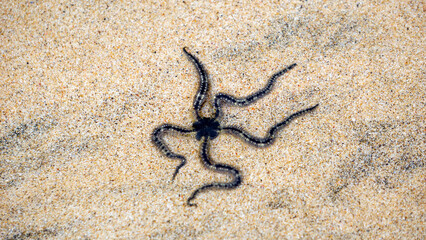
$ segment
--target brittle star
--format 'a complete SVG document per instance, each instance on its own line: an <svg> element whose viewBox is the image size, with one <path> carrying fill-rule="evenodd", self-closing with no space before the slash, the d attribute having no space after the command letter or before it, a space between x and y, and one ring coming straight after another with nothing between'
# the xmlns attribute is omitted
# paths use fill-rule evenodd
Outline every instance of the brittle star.
<svg viewBox="0 0 426 240"><path fill-rule="evenodd" d="M193 107L196 115L196 121L192 124L192 128L186 128L170 124L165 124L158 127L152 132L152 141L167 157L180 160L180 164L176 167L171 180L173 181L181 168L186 164L186 158L182 155L172 152L163 141L162 134L168 131L174 131L182 133L196 133L195 138L201 142L201 148L200 157L204 166L208 169L221 173L232 175L233 180L229 182L215 182L204 185L195 190L186 201L189 206L196 206L196 204L191 202L201 191L214 188L219 189L233 189L238 187L242 181L242 177L239 170L232 166L225 164L212 161L209 152L209 141L214 139L218 136L220 132L226 132L241 138L250 144L259 147L265 147L270 145L274 142L277 132L295 118L316 108L318 104L295 113L270 128L265 137L262 138L254 136L240 128L232 126L221 126L219 120L221 116L221 103L229 103L240 107L249 105L270 92L277 78L284 74L295 67L295 63L275 73L268 81L265 87L247 97L241 98L236 97L222 93L215 95L213 101L213 105L214 111L213 116L205 117L201 115L201 110L206 100L207 93L209 89L209 82L207 73L200 61L184 47L183 51L195 66L198 72L200 84L194 99Z"/></svg>

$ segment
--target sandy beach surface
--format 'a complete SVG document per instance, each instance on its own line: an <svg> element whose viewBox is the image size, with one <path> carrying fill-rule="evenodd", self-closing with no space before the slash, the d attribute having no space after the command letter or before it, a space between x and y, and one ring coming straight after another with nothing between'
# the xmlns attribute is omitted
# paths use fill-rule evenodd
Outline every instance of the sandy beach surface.
<svg viewBox="0 0 426 240"><path fill-rule="evenodd" d="M422 1L238 1L233 2L199 1L54 1L15 1L3 0L0 7L0 239L424 239L426 235L425 164L426 135L425 110L426 4ZM272 75L290 64L297 63L296 67L277 79L271 92L251 105L243 107L223 104L220 126L237 126L258 137L264 137L271 127L297 111L319 104L317 109L295 119L278 132L274 143L266 148L257 148L234 135L224 132L209 142L211 161L232 166L241 171L243 182L238 188L231 190L214 190L202 192L193 200L197 207L186 206L186 202L193 191L207 183L232 181L231 177L205 168L200 158L201 142L196 140L195 134L164 134L163 138L169 149L186 157L187 163L172 182L172 175L180 161L165 156L150 140L153 130L164 123L190 128L196 120L193 104L199 85L197 70L183 51L183 47L199 59L207 71L210 85L207 101L202 110L203 117L213 114L212 99L220 92L239 97L247 96L261 89Z"/></svg>

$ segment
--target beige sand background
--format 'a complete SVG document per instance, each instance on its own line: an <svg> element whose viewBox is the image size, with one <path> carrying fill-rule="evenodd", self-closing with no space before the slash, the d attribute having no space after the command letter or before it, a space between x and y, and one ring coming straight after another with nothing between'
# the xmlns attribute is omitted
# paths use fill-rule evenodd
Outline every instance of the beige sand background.
<svg viewBox="0 0 426 240"><path fill-rule="evenodd" d="M425 235L425 1L306 1L236 1L232 3L200 1L141 2L127 1L5 1L0 2L0 99L0 237L6 239L321 239L423 239ZM189 161L173 182L169 181L178 162L162 155L149 140L152 130L164 122L189 127L195 119L192 104L198 85L197 71L181 50L184 46L201 60L209 73L211 84L210 95L222 92L244 97L262 87L273 73L292 63L298 63L297 67L281 78L268 96L245 108L226 106L220 123L237 125L258 136L263 136L269 127L296 111L320 103L318 110L297 119L279 133L276 141L270 148L258 149L233 136L222 134L211 143L212 159L239 167L244 177L244 183L236 190L204 192L196 198L197 208L185 206L186 200L195 189L208 182L226 180L226 176L210 172L203 167L199 159L199 144L193 135L168 135L164 138L172 150L185 155ZM211 113L211 107L206 106L204 114Z"/></svg>

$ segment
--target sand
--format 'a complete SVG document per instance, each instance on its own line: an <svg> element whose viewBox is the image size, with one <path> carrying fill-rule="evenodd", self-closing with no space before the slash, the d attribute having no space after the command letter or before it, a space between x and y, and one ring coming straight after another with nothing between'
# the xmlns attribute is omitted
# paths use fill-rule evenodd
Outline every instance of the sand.
<svg viewBox="0 0 426 240"><path fill-rule="evenodd" d="M231 3L200 1L141 2L125 1L6 1L0 2L1 26L0 82L0 238L5 239L421 239L425 237L425 18L426 7L422 1L366 1L347 3L336 1L243 1ZM196 69L182 51L183 46L201 60L209 75L210 86L208 102L202 110L205 117L212 113L211 101L218 92L244 97L262 88L274 73L293 63L298 66L278 79L271 93L248 107L224 105L220 125L236 125L256 136L264 136L270 127L297 111L318 104L317 109L294 120L279 132L274 143L269 148L257 148L230 134L222 133L210 143L210 155L214 161L234 166L242 172L243 182L236 190L207 190L196 197L197 208L186 206L186 200L195 189L212 181L230 181L229 176L206 170L200 160L200 143L193 134L167 134L163 139L172 150L185 156L188 161L172 183L171 177L179 162L163 155L151 141L152 130L165 123L189 128L196 119L192 106L199 82Z"/></svg>

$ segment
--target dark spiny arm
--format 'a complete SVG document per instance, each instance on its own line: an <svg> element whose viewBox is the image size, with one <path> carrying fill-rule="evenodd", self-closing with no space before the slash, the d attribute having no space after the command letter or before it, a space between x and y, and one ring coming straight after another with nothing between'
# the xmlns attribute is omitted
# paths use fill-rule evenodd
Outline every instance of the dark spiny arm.
<svg viewBox="0 0 426 240"><path fill-rule="evenodd" d="M233 176L233 180L230 182L215 182L208 184L204 185L193 192L189 198L188 197L187 204L190 206L195 206L197 205L191 202L199 193L208 189L214 188L219 189L232 189L237 187L242 183L242 178L240 172L235 168L229 165L219 163L215 163L211 161L209 154L208 138L204 137L203 136L203 140L201 148L201 152L200 156L203 163L205 167L211 170L218 172L229 174Z"/></svg>
<svg viewBox="0 0 426 240"><path fill-rule="evenodd" d="M228 102L235 105L240 106L246 106L256 101L257 100L270 92L277 78L284 74L296 66L295 62L294 64L291 65L274 74L268 81L265 87L254 93L244 98L237 98L226 94L220 93L215 96L214 101L215 117L217 118L220 114L220 105L222 101Z"/></svg>
<svg viewBox="0 0 426 240"><path fill-rule="evenodd" d="M201 109L202 106L205 101L207 93L209 86L208 80L208 76L203 66L199 60L193 55L186 50L186 46L183 49L184 52L193 63L196 68L197 69L200 80L200 85L197 93L194 99L194 104L193 104L197 119L201 119L200 113Z"/></svg>
<svg viewBox="0 0 426 240"><path fill-rule="evenodd" d="M172 178L172 182L174 180L180 169L181 168L186 164L186 159L183 155L177 154L171 151L168 147L163 141L162 136L162 134L168 131L175 131L183 133L187 133L194 132L194 130L186 129L181 127L168 124L164 124L156 128L153 132L151 137L152 141L157 148L165 155L170 158L179 159L181 162L176 168Z"/></svg>
<svg viewBox="0 0 426 240"><path fill-rule="evenodd" d="M295 118L302 115L315 109L320 104L318 104L314 106L294 113L282 121L270 128L265 138L261 138L255 137L243 130L239 128L235 127L223 127L222 130L239 137L251 144L258 147L263 147L268 146L273 143L276 137L276 133Z"/></svg>

